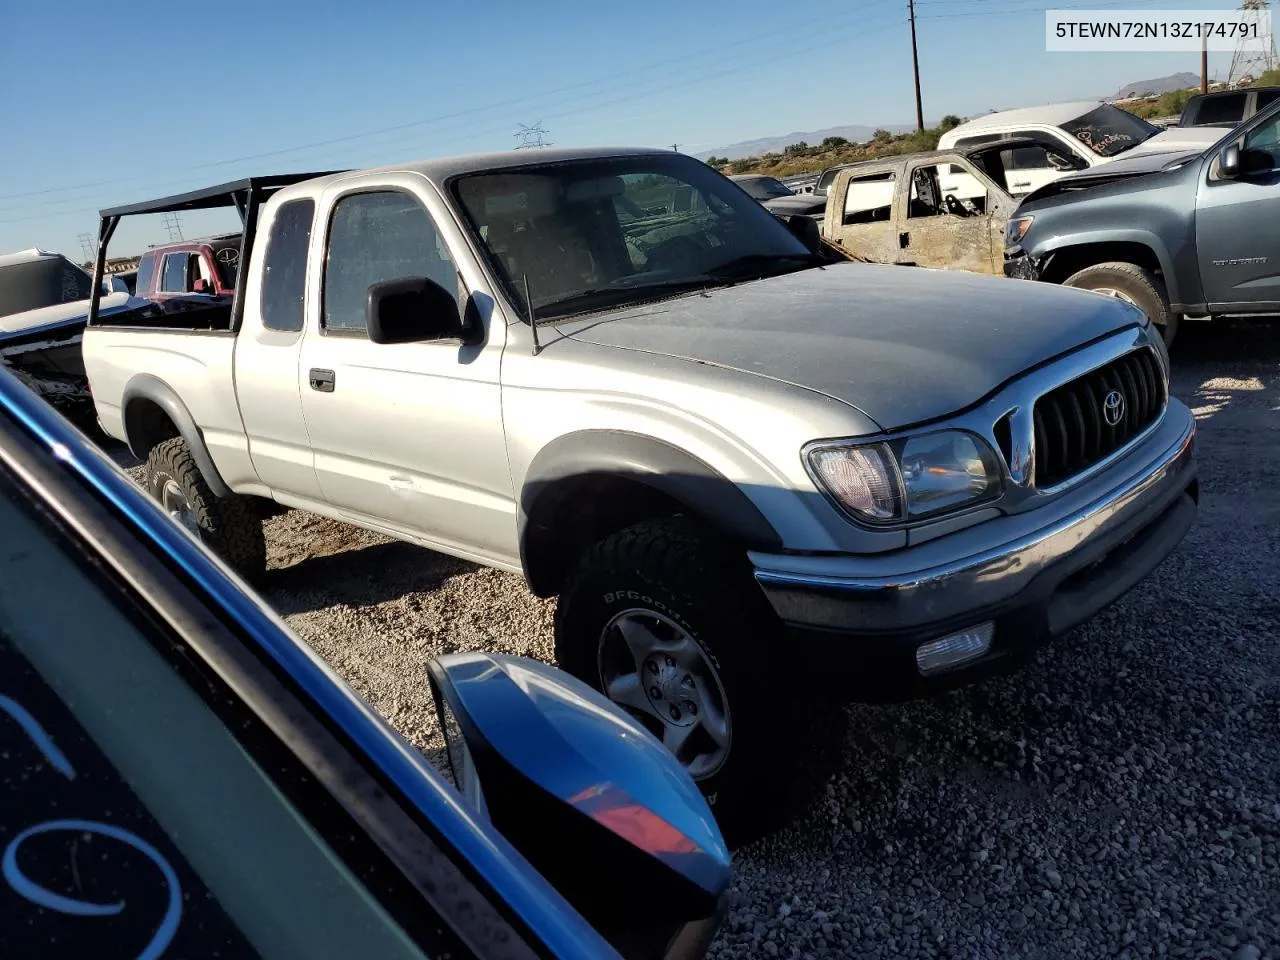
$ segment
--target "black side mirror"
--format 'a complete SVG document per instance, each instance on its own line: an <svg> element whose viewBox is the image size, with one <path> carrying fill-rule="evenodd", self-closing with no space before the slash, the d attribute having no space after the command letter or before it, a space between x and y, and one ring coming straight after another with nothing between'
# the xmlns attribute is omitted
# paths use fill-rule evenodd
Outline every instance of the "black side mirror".
<svg viewBox="0 0 1280 960"><path fill-rule="evenodd" d="M374 284L369 287L366 306L366 324L370 341L381 344L394 344L446 339L461 336L462 331L457 303L453 295L437 283L425 277L408 277Z"/></svg>
<svg viewBox="0 0 1280 960"><path fill-rule="evenodd" d="M810 216L799 214L795 214L784 217L779 217L790 232L805 245L807 249L814 253L819 253L821 249L821 231L817 220Z"/></svg>
<svg viewBox="0 0 1280 960"><path fill-rule="evenodd" d="M683 960L703 957L723 918L732 872L729 854L709 806L679 761L639 723L583 682L534 659L476 652L444 655L428 663L428 674L454 785L477 814L491 823L574 908L628 960L658 957Z"/></svg>
<svg viewBox="0 0 1280 960"><path fill-rule="evenodd" d="M1230 179L1238 177L1242 171L1240 147L1233 143L1222 150L1220 155L1219 170L1220 174L1223 178Z"/></svg>

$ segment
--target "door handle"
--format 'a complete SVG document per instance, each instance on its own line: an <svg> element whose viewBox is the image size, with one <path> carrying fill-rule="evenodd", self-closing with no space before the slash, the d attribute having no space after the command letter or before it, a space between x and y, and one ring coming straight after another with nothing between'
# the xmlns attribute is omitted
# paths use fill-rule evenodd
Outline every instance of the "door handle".
<svg viewBox="0 0 1280 960"><path fill-rule="evenodd" d="M335 375L333 370L329 370L316 368L311 368L309 372L309 382L312 389L321 392L333 392L335 385Z"/></svg>
<svg viewBox="0 0 1280 960"><path fill-rule="evenodd" d="M898 238L900 248L905 249L909 244L909 232L900 232Z"/></svg>

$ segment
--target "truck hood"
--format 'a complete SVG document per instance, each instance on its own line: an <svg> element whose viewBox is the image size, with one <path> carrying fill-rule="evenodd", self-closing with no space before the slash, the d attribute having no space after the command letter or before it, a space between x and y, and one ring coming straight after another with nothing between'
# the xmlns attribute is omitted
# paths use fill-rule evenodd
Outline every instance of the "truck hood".
<svg viewBox="0 0 1280 960"><path fill-rule="evenodd" d="M811 215L825 212L826 198L815 194L800 194L794 196L774 198L763 202L763 206L772 213L779 216L800 215Z"/></svg>
<svg viewBox="0 0 1280 960"><path fill-rule="evenodd" d="M1145 176L1179 168L1188 162L1201 156L1204 150L1175 151L1126 154L1122 159L1088 168L1053 180L1022 198L1019 212L1027 211L1033 202L1042 198L1137 177Z"/></svg>
<svg viewBox="0 0 1280 960"><path fill-rule="evenodd" d="M1203 151L1224 136L1224 130L1217 128L1193 127L1172 127L1153 136L1124 154L1125 157L1142 153L1163 151L1194 150Z"/></svg>
<svg viewBox="0 0 1280 960"><path fill-rule="evenodd" d="M805 387L853 405L887 431L935 419L969 407L1012 378L1100 336L1143 321L1139 312L1115 299L1073 288L961 272L876 264L844 263L602 314L556 324L560 333L575 340L721 366Z"/></svg>

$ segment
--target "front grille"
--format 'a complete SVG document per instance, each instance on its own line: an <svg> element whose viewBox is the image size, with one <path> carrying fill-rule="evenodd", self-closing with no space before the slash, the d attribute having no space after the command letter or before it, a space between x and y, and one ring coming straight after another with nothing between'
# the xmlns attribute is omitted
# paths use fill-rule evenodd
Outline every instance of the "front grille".
<svg viewBox="0 0 1280 960"><path fill-rule="evenodd" d="M1035 485L1041 489L1055 486L1107 457L1155 422L1166 402L1166 388L1162 370L1153 352L1146 348L1140 348L1051 391L1037 400L1034 409L1035 463Z"/></svg>

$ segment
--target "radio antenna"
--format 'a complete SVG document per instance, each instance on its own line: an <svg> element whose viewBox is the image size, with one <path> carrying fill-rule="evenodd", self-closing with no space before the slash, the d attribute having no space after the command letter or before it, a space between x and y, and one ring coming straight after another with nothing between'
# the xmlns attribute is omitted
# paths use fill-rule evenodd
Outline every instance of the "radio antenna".
<svg viewBox="0 0 1280 960"><path fill-rule="evenodd" d="M523 276L524 293L528 311L528 318L532 333L534 346L533 351L534 356L538 355L541 349L540 345L534 304L531 298L527 271Z"/></svg>

